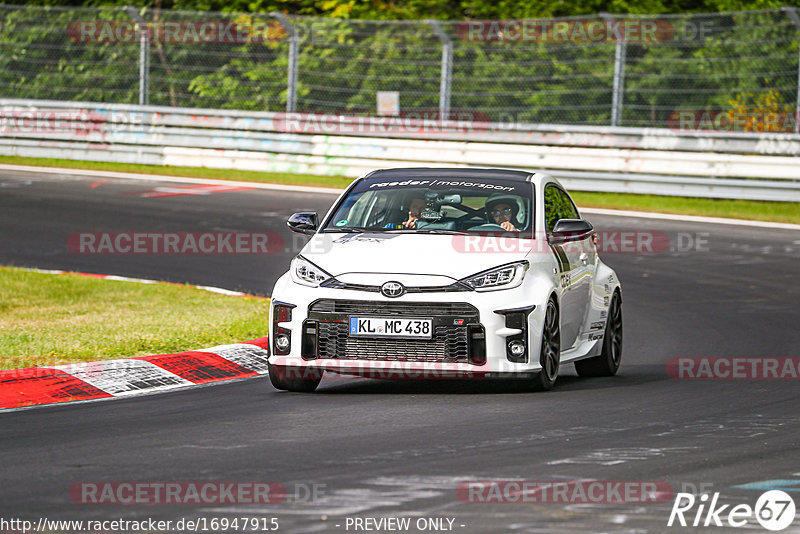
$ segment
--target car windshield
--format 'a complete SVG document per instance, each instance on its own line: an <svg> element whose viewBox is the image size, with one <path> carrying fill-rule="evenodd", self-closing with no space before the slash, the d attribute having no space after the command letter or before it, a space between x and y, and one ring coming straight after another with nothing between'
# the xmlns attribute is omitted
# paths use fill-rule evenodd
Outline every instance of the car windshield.
<svg viewBox="0 0 800 534"><path fill-rule="evenodd" d="M341 201L322 229L323 232L398 232L421 233L471 233L502 232L526 236L532 232L532 209L533 187L531 183L502 180L415 178L405 179L399 176L391 179L362 180Z"/></svg>

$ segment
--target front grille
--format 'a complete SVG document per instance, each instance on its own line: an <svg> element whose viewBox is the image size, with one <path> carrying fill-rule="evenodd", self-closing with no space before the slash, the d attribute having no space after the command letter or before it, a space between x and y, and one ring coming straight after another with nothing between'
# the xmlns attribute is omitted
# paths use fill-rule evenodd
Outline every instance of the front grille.
<svg viewBox="0 0 800 534"><path fill-rule="evenodd" d="M309 309L309 320L318 322L316 355L303 355L323 359L398 361L457 363L470 363L470 325L479 325L479 314L476 308L466 303L411 303L338 300L325 299L314 302ZM350 335L347 319L349 315L429 317L435 322L432 339L412 339L368 338Z"/></svg>
<svg viewBox="0 0 800 534"><path fill-rule="evenodd" d="M467 327L455 326L435 326L433 339L380 339L349 336L347 323L319 322L318 358L327 358L369 360L434 362L468 362L468 354Z"/></svg>

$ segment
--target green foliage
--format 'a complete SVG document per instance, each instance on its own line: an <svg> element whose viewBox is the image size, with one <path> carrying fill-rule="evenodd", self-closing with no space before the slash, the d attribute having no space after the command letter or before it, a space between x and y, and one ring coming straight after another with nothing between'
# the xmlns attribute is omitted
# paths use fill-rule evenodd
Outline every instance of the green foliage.
<svg viewBox="0 0 800 534"><path fill-rule="evenodd" d="M442 44L432 25L424 21L387 22L378 19L463 19L524 19L606 11L640 13L691 11L721 7L766 7L771 0L741 6L722 0L709 4L672 0L559 2L452 0L412 0L405 2L310 0L252 0L215 4L216 0L166 0L161 7L219 9L225 12L181 12L152 8L140 1L139 14L148 22L268 24L270 38L239 42L173 42L156 39L150 46L150 103L155 105L273 111L286 109L289 39L284 27L264 11L276 10L311 16L289 16L299 37L297 111L375 114L377 91L399 91L401 111L436 111L439 105ZM622 125L665 127L678 110L729 110L746 95L769 94L778 109L791 109L797 94L798 30L784 11L775 11L646 17L668 30L655 41L631 41L624 46L625 62ZM471 38L462 22L442 21L441 27L453 43L451 110L477 112L474 118L499 121L609 125L617 43L612 40L548 39ZM130 15L121 6L97 8L28 7L0 7L0 97L138 103L139 42L79 42L66 30L78 20L130 21ZM598 21L598 15L587 15L581 22Z"/></svg>
<svg viewBox="0 0 800 534"><path fill-rule="evenodd" d="M621 14L707 13L712 12L766 9L800 5L800 0L581 0L577 1L555 0L546 2L541 0L26 0L27 5L46 5L100 7L129 5L141 7L158 7L169 10L221 11L266 13L276 11L297 15L322 16L350 19L417 20L433 18L444 20L538 18L583 15L605 12Z"/></svg>
<svg viewBox="0 0 800 534"><path fill-rule="evenodd" d="M45 99L132 103L136 101L138 85L137 71L128 67L137 63L139 46L119 43L99 43L88 45L71 40L68 31L71 23L81 20L128 20L122 10L110 9L100 11L79 9L71 10L30 7L23 9L0 8L0 20L2 35L0 42L0 93L5 97L19 97Z"/></svg>

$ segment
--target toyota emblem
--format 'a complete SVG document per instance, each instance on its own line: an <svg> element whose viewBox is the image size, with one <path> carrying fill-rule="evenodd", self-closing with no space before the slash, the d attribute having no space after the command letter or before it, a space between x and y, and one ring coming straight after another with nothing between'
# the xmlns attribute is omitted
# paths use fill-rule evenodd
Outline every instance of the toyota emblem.
<svg viewBox="0 0 800 534"><path fill-rule="evenodd" d="M405 293L406 289L402 284L398 282L391 281L384 283L381 287L381 292L384 296L393 298L401 296Z"/></svg>

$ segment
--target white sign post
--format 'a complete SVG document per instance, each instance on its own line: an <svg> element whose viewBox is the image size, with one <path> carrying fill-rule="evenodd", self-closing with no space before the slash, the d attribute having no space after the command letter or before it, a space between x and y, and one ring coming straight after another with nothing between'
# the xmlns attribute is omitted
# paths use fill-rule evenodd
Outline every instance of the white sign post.
<svg viewBox="0 0 800 534"><path fill-rule="evenodd" d="M377 113L381 116L396 116L400 114L399 97L399 91L377 91Z"/></svg>

